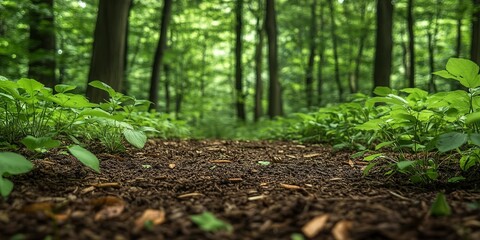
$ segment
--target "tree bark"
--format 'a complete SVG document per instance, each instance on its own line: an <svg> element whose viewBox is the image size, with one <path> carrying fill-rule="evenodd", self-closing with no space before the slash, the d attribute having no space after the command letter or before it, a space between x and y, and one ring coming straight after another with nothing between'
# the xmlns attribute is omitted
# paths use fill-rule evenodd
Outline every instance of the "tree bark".
<svg viewBox="0 0 480 240"><path fill-rule="evenodd" d="M392 36L393 18L393 5L391 0L377 0L377 20L376 27L377 25L376 36L376 44L374 66L374 87L381 86L390 86L390 79L392 64L392 54L393 40Z"/></svg>
<svg viewBox="0 0 480 240"><path fill-rule="evenodd" d="M243 25L243 0L237 0L235 8L235 18L236 16L235 29L236 36L235 45L235 100L236 104L237 116L238 120L245 122L246 120L245 103L245 95L243 89L242 54L243 37L242 33Z"/></svg>
<svg viewBox="0 0 480 240"><path fill-rule="evenodd" d="M158 95L159 86L160 72L162 65L162 63L167 44L167 31L171 16L172 10L172 0L164 0L163 10L162 13L161 26L158 44L156 50L154 58L150 83L149 100L152 104L150 106L150 110L157 109L158 107L159 93Z"/></svg>
<svg viewBox="0 0 480 240"><path fill-rule="evenodd" d="M275 0L266 0L266 27L268 42L268 52L269 74L269 82L268 113L270 118L282 115L282 111L281 92L278 74L278 57L277 34L276 12L275 9Z"/></svg>
<svg viewBox="0 0 480 240"><path fill-rule="evenodd" d="M307 108L310 108L313 104L313 84L314 80L313 75L314 62L315 58L316 42L316 31L317 33L316 26L316 10L317 0L313 0L311 7L311 13L310 34L310 38L309 55L306 72L305 86L306 96L306 102Z"/></svg>
<svg viewBox="0 0 480 240"><path fill-rule="evenodd" d="M407 13L407 26L408 32L409 46L408 51L409 61L408 76L409 82L408 86L411 88L415 88L415 45L414 24L414 19L413 12L414 4L414 0L408 0Z"/></svg>
<svg viewBox="0 0 480 240"><path fill-rule="evenodd" d="M480 0L472 0L473 2L474 7L474 11L472 15L472 31L471 46L471 50L470 54L471 56L471 60L479 65L480 65Z"/></svg>
<svg viewBox="0 0 480 240"><path fill-rule="evenodd" d="M124 61L125 39L125 31L127 22L128 10L130 4L130 0L117 0L113 1L107 0L100 0L98 13L94 36L93 50L88 79L89 82L96 80L102 81L110 86L117 91L122 91ZM93 102L101 102L109 99L107 92L88 86L87 86L87 97Z"/></svg>
<svg viewBox="0 0 480 240"><path fill-rule="evenodd" d="M333 48L334 58L335 78L336 86L337 84L338 94L338 101L341 102L343 101L343 89L340 78L339 61L337 42L336 28L335 19L335 15L333 3L333 0L329 0L330 15L331 25L331 31Z"/></svg>
<svg viewBox="0 0 480 240"><path fill-rule="evenodd" d="M264 27L265 22L261 20L262 18L261 10L262 0L258 0L259 9L258 14L256 18L256 29L257 41L255 47L255 57L254 55L255 63L255 88L254 111L254 121L257 123L263 114L262 99L263 101L263 81L262 77L263 59L264 32L265 28Z"/></svg>
<svg viewBox="0 0 480 240"><path fill-rule="evenodd" d="M35 79L44 84L45 86L53 88L58 83L55 77L56 63L56 47L55 30L53 6L54 2L53 0L31 0L33 7L30 9L29 52L28 77Z"/></svg>

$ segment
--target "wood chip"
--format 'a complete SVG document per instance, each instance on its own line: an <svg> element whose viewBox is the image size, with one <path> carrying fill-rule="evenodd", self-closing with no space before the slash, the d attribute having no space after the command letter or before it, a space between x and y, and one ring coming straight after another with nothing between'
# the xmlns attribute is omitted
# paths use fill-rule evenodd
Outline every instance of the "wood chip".
<svg viewBox="0 0 480 240"><path fill-rule="evenodd" d="M165 222L165 212L160 210L148 209L143 212L143 213L135 222L135 226L134 230L135 232L139 232L145 225L145 223L150 222L154 225L159 225Z"/></svg>
<svg viewBox="0 0 480 240"><path fill-rule="evenodd" d="M313 238L314 237L324 229L326 223L329 218L329 216L328 214L324 214L316 217L312 219L302 227L302 231L305 236L309 238Z"/></svg>
<svg viewBox="0 0 480 240"><path fill-rule="evenodd" d="M224 160L220 159L222 160L212 160L209 162L214 163L230 163L233 161L229 160Z"/></svg>
<svg viewBox="0 0 480 240"><path fill-rule="evenodd" d="M250 201L260 200L266 198L266 196L264 195L259 195L257 196L253 196L248 198L249 202Z"/></svg>
<svg viewBox="0 0 480 240"><path fill-rule="evenodd" d="M314 153L312 154L306 154L302 156L305 158L311 158L322 155L318 153Z"/></svg>
<svg viewBox="0 0 480 240"><path fill-rule="evenodd" d="M187 198L200 196L204 196L204 194L196 192L191 193L184 194L177 196L177 198L182 198L180 199Z"/></svg>
<svg viewBox="0 0 480 240"><path fill-rule="evenodd" d="M241 178L229 178L228 181L235 182L240 182L244 180Z"/></svg>
<svg viewBox="0 0 480 240"><path fill-rule="evenodd" d="M297 157L293 155L286 155L286 157L296 159Z"/></svg>
<svg viewBox="0 0 480 240"><path fill-rule="evenodd" d="M279 185L281 186L281 187L292 190L296 190L301 189L301 187L296 185L284 184L283 183Z"/></svg>
<svg viewBox="0 0 480 240"><path fill-rule="evenodd" d="M85 194L91 192L95 190L95 187L93 186L92 186L82 189L80 193L83 194Z"/></svg>
<svg viewBox="0 0 480 240"><path fill-rule="evenodd" d="M352 160L348 160L348 163L353 169L354 167L355 166L353 161Z"/></svg>
<svg viewBox="0 0 480 240"><path fill-rule="evenodd" d="M120 186L120 184L116 182L113 182L109 183L102 183L92 184L90 185L98 188L105 188L110 187L119 188Z"/></svg>
<svg viewBox="0 0 480 240"><path fill-rule="evenodd" d="M332 178L327 181L338 181L344 179L342 178Z"/></svg>
<svg viewBox="0 0 480 240"><path fill-rule="evenodd" d="M176 164L172 163L171 163L167 166L171 169L174 169L176 166Z"/></svg>
<svg viewBox="0 0 480 240"><path fill-rule="evenodd" d="M351 238L349 234L349 231L352 227L352 222L347 220L340 220L342 221L337 222L333 228L332 230L332 234L335 240L350 240Z"/></svg>
<svg viewBox="0 0 480 240"><path fill-rule="evenodd" d="M125 208L125 202L120 198L113 196L104 196L106 197L101 197L94 199L90 201L90 204L97 207L101 207L101 208L95 215L94 220L96 221L100 221L110 219L118 216L122 213Z"/></svg>

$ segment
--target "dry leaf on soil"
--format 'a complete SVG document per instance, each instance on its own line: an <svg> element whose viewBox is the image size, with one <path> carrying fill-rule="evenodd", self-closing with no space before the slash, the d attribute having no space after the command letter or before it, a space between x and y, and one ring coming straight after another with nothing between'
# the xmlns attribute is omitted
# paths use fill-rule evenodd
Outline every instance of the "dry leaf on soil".
<svg viewBox="0 0 480 240"><path fill-rule="evenodd" d="M296 190L301 189L301 187L296 185L284 184L280 184L280 186L287 189Z"/></svg>
<svg viewBox="0 0 480 240"><path fill-rule="evenodd" d="M306 237L307 236L308 238L312 238L314 237L323 230L327 221L329 217L329 215L328 214L324 214L316 217L311 220L302 227L302 231Z"/></svg>
<svg viewBox="0 0 480 240"><path fill-rule="evenodd" d="M168 165L170 169L173 169L177 166L173 163L172 163Z"/></svg>
<svg viewBox="0 0 480 240"><path fill-rule="evenodd" d="M312 154L306 154L302 157L306 158L310 158L322 155L318 153L314 153Z"/></svg>
<svg viewBox="0 0 480 240"><path fill-rule="evenodd" d="M196 192L194 192L192 193L183 194L176 197L180 198L186 198L200 196L204 196L204 194Z"/></svg>
<svg viewBox="0 0 480 240"><path fill-rule="evenodd" d="M349 230L352 228L352 221L342 220L338 222L337 222L333 228L332 231L332 235L334 236L335 240L350 240Z"/></svg>
<svg viewBox="0 0 480 240"><path fill-rule="evenodd" d="M134 231L138 232L139 231L144 227L146 222L150 222L154 225L159 225L165 222L165 212L160 210L148 209L143 212L142 216L138 218L135 222L135 227Z"/></svg>
<svg viewBox="0 0 480 240"><path fill-rule="evenodd" d="M123 211L125 207L125 202L121 199L117 197L111 196L105 196L107 197L102 197L95 199L90 202L93 206L97 207L101 207L101 209L96 213L95 218L94 216L95 221L99 221L113 218L120 215Z"/></svg>

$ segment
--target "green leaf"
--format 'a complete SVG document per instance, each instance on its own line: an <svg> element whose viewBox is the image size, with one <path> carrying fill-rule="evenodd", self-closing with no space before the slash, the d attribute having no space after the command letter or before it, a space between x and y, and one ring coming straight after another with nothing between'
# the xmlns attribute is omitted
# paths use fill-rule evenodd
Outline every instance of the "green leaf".
<svg viewBox="0 0 480 240"><path fill-rule="evenodd" d="M474 134L470 134L469 137L470 141L474 144L478 146L480 146L480 134L476 133L472 133Z"/></svg>
<svg viewBox="0 0 480 240"><path fill-rule="evenodd" d="M76 86L64 84L59 84L54 87L55 91L59 93L63 93L76 89Z"/></svg>
<svg viewBox="0 0 480 240"><path fill-rule="evenodd" d="M459 162L460 168L464 171L466 171L472 167L476 165L479 159L474 155L464 155L466 156L462 156Z"/></svg>
<svg viewBox="0 0 480 240"><path fill-rule="evenodd" d="M82 110L79 115L80 116L89 116L98 117L111 118L112 116L111 114L99 108L89 108Z"/></svg>
<svg viewBox="0 0 480 240"><path fill-rule="evenodd" d="M455 132L451 132L449 133L443 134L439 136L438 140L436 145L440 152L445 152L458 148L464 144L467 140L467 134Z"/></svg>
<svg viewBox="0 0 480 240"><path fill-rule="evenodd" d="M374 89L373 93L379 96L387 96L387 95L392 93L392 89L388 87L380 86Z"/></svg>
<svg viewBox="0 0 480 240"><path fill-rule="evenodd" d="M467 115L466 116L465 122L466 124L470 124L477 123L479 120L480 122L480 112L474 112L472 113L471 113Z"/></svg>
<svg viewBox="0 0 480 240"><path fill-rule="evenodd" d="M434 72L432 74L448 79L456 79L456 76L453 75L446 70L442 70Z"/></svg>
<svg viewBox="0 0 480 240"><path fill-rule="evenodd" d="M271 162L269 161L258 161L257 163L263 166L267 166L271 164Z"/></svg>
<svg viewBox="0 0 480 240"><path fill-rule="evenodd" d="M454 183L462 181L464 181L466 178L462 176L457 176L455 177L450 178L446 181L449 183Z"/></svg>
<svg viewBox="0 0 480 240"><path fill-rule="evenodd" d="M383 156L383 154L381 153L377 153L379 154L373 154L368 156L363 159L366 161L371 161Z"/></svg>
<svg viewBox="0 0 480 240"><path fill-rule="evenodd" d="M290 239L293 240L305 240L304 236L300 233L293 233L290 235Z"/></svg>
<svg viewBox="0 0 480 240"><path fill-rule="evenodd" d="M61 141L55 140L50 137L38 137L38 138L29 135L21 140L21 143L25 145L29 150L34 151L40 152L44 152L50 149L58 147L61 145Z"/></svg>
<svg viewBox="0 0 480 240"><path fill-rule="evenodd" d="M23 78L19 80L18 79L17 83L19 87L24 89L26 93L27 93L31 96L34 96L36 92L37 92L44 88L44 85L41 83L37 81L32 79Z"/></svg>
<svg viewBox="0 0 480 240"><path fill-rule="evenodd" d="M78 145L72 145L68 147L68 151L86 166L92 169L98 173L100 173L99 165L99 161L97 157L89 151L86 149Z"/></svg>
<svg viewBox="0 0 480 240"><path fill-rule="evenodd" d="M363 171L363 175L366 176L368 175L370 170L378 163L376 162L372 162L370 163L365 167Z"/></svg>
<svg viewBox="0 0 480 240"><path fill-rule="evenodd" d="M144 132L134 130L130 129L125 129L123 132L125 138L129 143L138 148L143 148L147 140L147 137Z"/></svg>
<svg viewBox="0 0 480 240"><path fill-rule="evenodd" d="M443 216L447 216L451 215L452 212L450 207L448 203L444 193L440 192L439 192L436 197L430 209L430 214L433 216L438 216L436 217Z"/></svg>
<svg viewBox="0 0 480 240"><path fill-rule="evenodd" d="M392 146L391 145L395 142L393 141L389 141L385 142L382 142L375 146L375 150L378 150L384 147Z"/></svg>
<svg viewBox="0 0 480 240"><path fill-rule="evenodd" d="M400 161L396 163L397 166L399 170L404 170L409 167L417 163L415 162L417 161L413 161L409 160L407 161Z"/></svg>
<svg viewBox="0 0 480 240"><path fill-rule="evenodd" d="M113 97L117 95L117 92L111 87L107 84L97 80L90 82L89 85L98 89L100 89L105 91L110 95L108 96Z"/></svg>
<svg viewBox="0 0 480 240"><path fill-rule="evenodd" d="M480 82L478 76L479 70L479 66L471 60L466 59L454 58L450 58L446 65L446 70L454 77L446 77L451 78L458 80L464 87L471 88L475 88L480 86ZM449 76L443 72L442 72L443 76Z"/></svg>
<svg viewBox="0 0 480 240"><path fill-rule="evenodd" d="M193 215L189 218L195 223L204 231L209 231L211 232L223 230L230 232L233 230L233 227L229 224L219 219L213 214L210 212L206 211L201 214L197 215Z"/></svg>
<svg viewBox="0 0 480 240"><path fill-rule="evenodd" d="M5 174L10 175L16 175L26 173L33 169L33 164L24 157L16 153L8 152L0 152L0 195L3 197L7 197L13 189L13 183L7 179L3 178Z"/></svg>

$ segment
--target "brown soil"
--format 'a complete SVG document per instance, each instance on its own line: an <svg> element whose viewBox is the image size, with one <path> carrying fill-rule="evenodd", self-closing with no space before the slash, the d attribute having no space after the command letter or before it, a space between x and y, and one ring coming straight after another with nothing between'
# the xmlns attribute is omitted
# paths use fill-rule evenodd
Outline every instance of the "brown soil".
<svg viewBox="0 0 480 240"><path fill-rule="evenodd" d="M26 175L11 178L15 184L14 190L7 200L0 200L0 239L47 239L173 239L291 239L292 234L312 231L313 239L480 239L480 211L478 207L479 192L471 189L455 190L447 189L446 195L454 213L449 217L434 217L429 215L429 208L437 192L444 189L427 189L409 185L407 180L399 181L388 179L379 173L362 178L364 163L350 159L348 152L334 152L330 147L283 142L211 141L150 141L144 150L129 150L121 154L99 153L102 173L98 174L84 167L70 155L50 154L34 161L36 168ZM233 231L203 231L189 217L209 210L217 217L233 226ZM152 217L139 220L147 209ZM271 165L262 165L257 161L270 161Z"/></svg>

